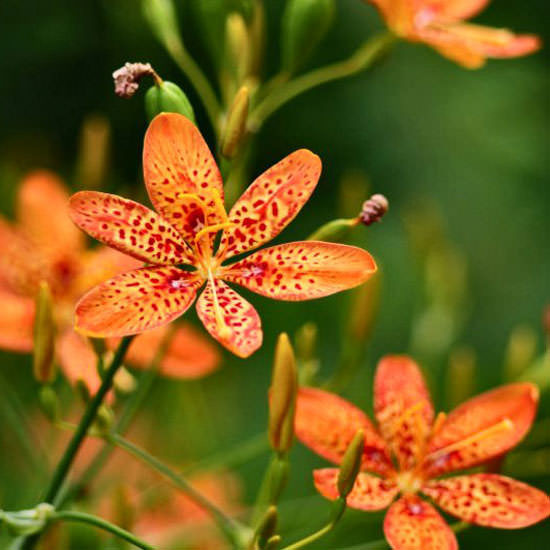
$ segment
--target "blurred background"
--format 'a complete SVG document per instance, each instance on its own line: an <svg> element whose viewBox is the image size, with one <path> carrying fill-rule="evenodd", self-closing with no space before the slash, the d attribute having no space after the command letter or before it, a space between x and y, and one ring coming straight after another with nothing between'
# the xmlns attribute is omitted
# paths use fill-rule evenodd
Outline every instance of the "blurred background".
<svg viewBox="0 0 550 550"><path fill-rule="evenodd" d="M246 362L223 352L223 366L209 377L193 382L158 380L137 422L156 427L145 445L156 455L178 466L236 446L266 430L267 394L275 338L282 330L292 335L306 322L317 324L319 375L330 377L342 362L354 363L341 393L370 411L372 378L376 362L383 354L409 352L424 366L438 409L447 410L458 400L520 375L544 382L539 418L550 417L550 369L539 370L547 341L542 322L544 307L550 303L550 135L550 85L547 49L527 58L492 62L479 71L465 71L424 46L402 43L374 70L315 89L292 101L269 119L257 139L249 172L255 176L293 150L304 146L319 154L325 167L317 190L296 221L282 234L281 241L305 238L320 225L336 217L355 216L370 192L385 193L391 208L381 224L354 229L349 241L367 248L378 260L382 273L367 298L352 292L306 303L273 302L255 295L251 299L263 318L264 347ZM18 181L29 169L48 168L60 174L74 190L94 179L83 167L82 131L93 133L109 154L101 188L144 201L141 161L142 140L147 124L141 91L130 101L114 96L111 73L127 61L150 62L163 78L178 83L192 100L201 130L211 139L208 123L191 86L153 36L135 0L53 0L41 2L7 0L0 5L0 203L2 215L11 218ZM312 488L311 469L325 463L297 443L292 452L291 480L282 503L282 530L288 543L318 528L328 515L328 505ZM15 509L34 505L48 477L30 466L8 425L0 431L0 509ZM375 10L356 0L340 0L333 26L305 69L345 58L382 24ZM475 21L539 35L548 43L550 7L546 0L496 0ZM545 423L506 463L503 471L550 490L550 431ZM0 352L2 378L23 403L31 423L48 442L54 430L40 416L29 356ZM503 532L473 528L460 535L461 547L540 548L550 534L548 523L522 531ZM381 515L349 511L341 527L315 547L339 549L381 538ZM216 72L209 41L220 39L214 28L200 27L187 0L177 1L185 44L213 80ZM266 0L267 38L265 77L276 73L279 64L279 29L284 0ZM236 468L242 509L252 503L268 459L268 450ZM87 530L75 530L67 549L117 548L116 543ZM349 347L353 303L363 317L361 353ZM61 394L71 400L71 393L59 382ZM191 396L200 395L199 414ZM207 428L197 429L197 417ZM56 453L47 443L47 454ZM187 316L196 323L192 309Z"/></svg>

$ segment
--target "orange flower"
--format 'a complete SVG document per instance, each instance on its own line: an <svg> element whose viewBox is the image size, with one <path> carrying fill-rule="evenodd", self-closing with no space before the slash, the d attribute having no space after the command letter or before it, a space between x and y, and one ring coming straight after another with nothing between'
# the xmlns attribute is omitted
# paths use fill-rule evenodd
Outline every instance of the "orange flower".
<svg viewBox="0 0 550 550"><path fill-rule="evenodd" d="M376 266L371 256L360 248L330 243L310 241L282 244L256 252L230 265L221 265L225 260L258 247L274 238L291 222L308 199L317 183L321 169L320 158L306 150L296 151L258 177L244 193L227 215L223 205L223 187L220 172L209 149L196 126L182 115L167 113L157 116L150 124L145 137L143 157L145 183L151 200L159 214L138 203L113 195L95 192L79 192L71 198L71 215L77 225L94 237L111 246L151 265L122 274L92 289L79 302L76 309L76 323L78 330L91 336L104 337L134 334L166 324L182 314L191 306L200 287L206 282L206 288L197 301L197 315L213 337L235 354L246 358L261 346L262 339L261 321L254 307L227 285L225 281L239 284L253 291L275 299L295 301L317 298L359 285L375 272ZM224 229L217 252L213 252L216 233Z"/></svg>
<svg viewBox="0 0 550 550"><path fill-rule="evenodd" d="M304 388L299 391L296 415L296 435L306 445L325 458L338 464L355 434L360 428L366 433L362 467L347 503L351 508L368 511L389 508L384 523L384 532L391 547L397 550L452 550L458 547L454 533L431 504L418 497L419 492L429 497L446 512L472 524L510 529L532 525L550 515L550 499L541 491L502 475L478 473L438 479L442 475L476 466L505 453L520 442L529 429L535 417L538 395L536 387L528 383L510 384L482 394L464 403L446 416L442 412L434 419L434 409L420 370L414 361L405 356L386 356L378 364L374 385L374 408L379 430L375 428L365 414L350 403L335 395L318 389ZM322 495L330 499L338 499L337 480L339 469L328 468L314 471L315 486ZM393 502L398 493L403 496Z"/></svg>
<svg viewBox="0 0 550 550"><path fill-rule="evenodd" d="M467 68L473 69L481 67L488 58L505 58L526 55L534 52L540 48L539 38L533 35L517 35L505 29L498 29L467 23L463 21L476 15L488 4L489 0L364 0L376 5L391 30L404 39L415 42L422 42L432 47L444 56Z"/></svg>
<svg viewBox="0 0 550 550"><path fill-rule="evenodd" d="M74 304L87 289L108 277L139 266L139 262L114 250L104 247L86 250L82 233L73 225L68 214L69 196L61 181L52 173L41 171L27 176L18 190L16 208L17 224L13 225L0 218L0 246L3 252L0 256L0 304L2 311L0 318L0 348L29 353L33 345L34 297L41 281L47 281L54 296L54 313L57 329L56 356L66 376L73 382L83 380L93 394L101 384L96 368L96 354L87 339L76 333L72 327ZM207 341L189 327L176 330L160 370L173 376L194 377L212 370L219 362L218 354ZM129 363L138 366L146 366L162 340L162 335L153 332L135 340L129 352Z"/></svg>

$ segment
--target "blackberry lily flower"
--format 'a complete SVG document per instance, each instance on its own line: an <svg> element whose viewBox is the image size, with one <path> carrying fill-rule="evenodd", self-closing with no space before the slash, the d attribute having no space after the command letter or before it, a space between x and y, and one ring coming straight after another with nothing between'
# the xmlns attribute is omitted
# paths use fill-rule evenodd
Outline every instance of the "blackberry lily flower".
<svg viewBox="0 0 550 550"><path fill-rule="evenodd" d="M534 52L540 48L540 40L535 35L517 35L505 29L498 29L464 22L465 20L475 16L487 6L490 0L363 0L375 5L391 30L396 34L406 40L425 43L435 49L444 56L467 68L473 69L481 67L488 58L506 58L526 55Z"/></svg>
<svg viewBox="0 0 550 550"><path fill-rule="evenodd" d="M532 525L550 515L550 499L542 492L528 485L501 475L486 473L477 473L439 478L452 472L474 467L506 452L519 443L529 429L535 417L538 399L537 387L528 383L519 383L503 386L470 399L447 415L441 413L434 419L434 409L420 370L414 361L405 356L387 356L381 360L377 368L374 386L374 407L379 429L375 427L362 411L338 396L318 389L302 388L298 395L295 421L297 439L326 459L339 465L350 442L359 429L364 431L365 439L362 467L347 501L349 507L366 511L382 510L389 507L384 523L384 532L391 547L397 550L455 550L458 546L454 533L432 505L419 497L419 492L430 498L444 511L467 522L482 526L512 529ZM339 497L337 486L339 468L327 468L314 471L314 482L318 491L327 498L333 500Z"/></svg>
<svg viewBox="0 0 550 550"><path fill-rule="evenodd" d="M247 357L260 347L262 340L261 321L255 308L225 283L235 283L274 299L295 301L322 297L364 283L376 270L375 260L365 251L356 247L313 241L287 243L258 251L230 265L223 265L223 261L257 248L275 237L293 220L316 186L321 170L320 158L306 150L296 151L258 177L243 194L227 215L223 203L224 194L221 174L209 149L196 126L183 115L163 112L154 119L146 132L143 155L144 178L149 196L158 214L138 203L113 195L91 191L78 193L71 198L71 214L74 222L91 236L150 265L124 273L90 290L79 302L76 309L76 326L79 331L90 336L103 337L131 335L166 324L181 315L191 306L199 289L206 283L206 287L198 299L196 307L199 318L213 337L238 356ZM214 251L216 233L223 230L218 248Z"/></svg>

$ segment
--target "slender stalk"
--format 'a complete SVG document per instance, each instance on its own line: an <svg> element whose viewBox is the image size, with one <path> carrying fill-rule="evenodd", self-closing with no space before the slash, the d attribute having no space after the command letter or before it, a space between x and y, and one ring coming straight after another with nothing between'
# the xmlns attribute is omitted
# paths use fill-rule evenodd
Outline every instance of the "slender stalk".
<svg viewBox="0 0 550 550"><path fill-rule="evenodd" d="M197 490L183 477L174 471L168 466L144 450L116 434L112 434L106 439L163 475L198 505L211 515L222 532L233 545L238 549L242 544L243 540L243 536L247 528L228 516L213 503Z"/></svg>
<svg viewBox="0 0 550 550"><path fill-rule="evenodd" d="M130 543L138 548L145 550L154 550L154 547L140 539L131 533L101 518L90 514L74 511L61 511L54 514L51 521L60 521L84 523L94 526L110 533Z"/></svg>
<svg viewBox="0 0 550 550"><path fill-rule="evenodd" d="M43 502L53 504L56 500L62 488L64 482L89 429L94 421L98 410L107 394L112 387L114 377L121 365L128 348L134 336L127 336L122 339L107 370L106 370L100 387L89 403L76 429L74 434L65 451L54 473L45 495ZM31 550L34 546L40 535L38 534L27 538L21 546L22 550Z"/></svg>
<svg viewBox="0 0 550 550"><path fill-rule="evenodd" d="M311 89L323 84L350 76L373 66L388 50L396 41L396 36L389 32L385 32L375 36L357 50L350 58L309 72L293 79L281 86L276 88L261 101L251 114L249 120L249 127L252 132L258 131L267 118L282 106L297 96Z"/></svg>

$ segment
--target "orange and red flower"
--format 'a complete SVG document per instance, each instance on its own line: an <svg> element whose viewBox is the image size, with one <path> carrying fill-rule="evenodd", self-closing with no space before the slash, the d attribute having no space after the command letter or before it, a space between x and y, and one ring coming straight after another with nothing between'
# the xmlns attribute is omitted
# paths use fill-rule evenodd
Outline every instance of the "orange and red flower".
<svg viewBox="0 0 550 550"><path fill-rule="evenodd" d="M108 248L86 249L83 235L72 223L68 213L69 196L60 179L45 170L31 174L25 178L18 190L16 206L17 224L11 224L0 218L0 304L2 311L0 318L0 348L29 353L33 347L34 298L41 280L48 283L54 298L54 314L57 330L56 356L66 376L73 382L81 379L93 393L101 383L96 368L96 354L87 339L76 333L72 327L75 303L87 289L108 277L141 265L135 259ZM176 330L160 367L163 373L184 378L206 374L219 364L219 356L208 341L188 325ZM147 367L162 339L162 334L158 331L140 337L134 341L129 351L128 362L137 367Z"/></svg>
<svg viewBox="0 0 550 550"><path fill-rule="evenodd" d="M191 306L200 287L206 282L206 288L198 299L196 308L199 317L210 334L232 352L242 357L251 355L262 343L261 321L254 307L225 283L239 284L255 292L275 299L295 301L317 298L360 285L377 270L373 258L361 248L337 244L311 241L287 243L258 251L230 265L221 265L225 260L257 248L275 237L293 220L314 190L321 172L321 160L308 150L296 151L258 177L243 194L227 215L223 203L224 191L220 172L208 147L196 126L181 114L166 113L156 116L146 132L143 155L144 177L150 198L158 214L138 203L113 195L96 192L79 192L71 198L71 215L77 225L96 239L151 265L122 274L95 287L82 298L76 309L76 323L78 330L91 336L104 337L134 334L166 324L182 314ZM216 253L214 249L216 233L224 229Z"/></svg>
<svg viewBox="0 0 550 550"><path fill-rule="evenodd" d="M505 58L526 55L534 52L540 48L539 38L533 35L517 35L505 29L498 29L463 22L485 9L490 0L363 0L376 5L388 26L395 34L409 41L426 43L444 56L465 67L473 69L481 67L488 58Z"/></svg>
<svg viewBox="0 0 550 550"><path fill-rule="evenodd" d="M538 389L530 383L519 383L503 386L475 397L458 407L447 416L441 413L434 419L434 409L422 375L416 363L406 356L387 356L381 360L377 368L374 386L374 406L378 430L361 410L338 396L318 389L302 388L298 396L296 414L296 435L306 445L323 457L337 464L341 461L348 446L359 429L365 432L365 443L361 470L352 491L347 498L348 507L366 511L379 510L389 507L384 523L384 532L391 547L397 550L452 550L458 547L455 535L433 506L418 496L421 492L446 512L472 524L509 529L528 526L550 516L550 499L541 491L505 476L488 473L477 473L439 478L451 472L471 468L503 454L519 443L529 429L535 417L538 400ZM330 499L338 498L337 480L339 469L327 468L314 471L315 486L322 495Z"/></svg>

